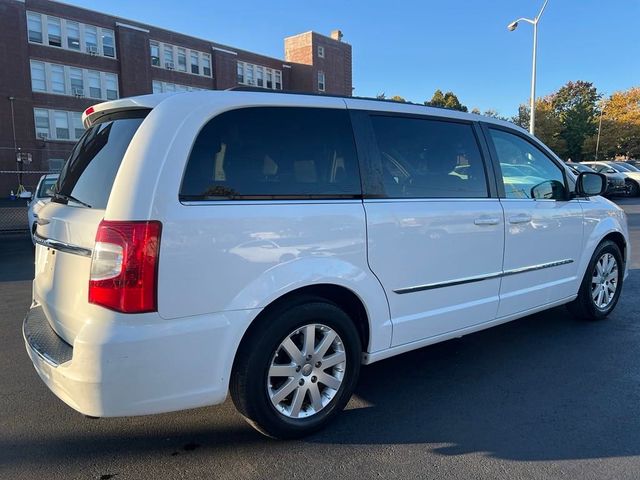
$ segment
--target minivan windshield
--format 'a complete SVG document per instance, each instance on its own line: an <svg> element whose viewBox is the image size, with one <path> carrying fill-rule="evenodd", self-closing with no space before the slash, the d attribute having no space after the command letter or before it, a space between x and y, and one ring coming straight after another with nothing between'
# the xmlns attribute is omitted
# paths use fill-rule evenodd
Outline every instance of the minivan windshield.
<svg viewBox="0 0 640 480"><path fill-rule="evenodd" d="M148 113L148 109L135 111L121 112L105 116L99 122L88 129L75 146L61 172L52 201L75 206L86 205L92 208L105 209L108 201L115 177L131 140L140 125Z"/></svg>

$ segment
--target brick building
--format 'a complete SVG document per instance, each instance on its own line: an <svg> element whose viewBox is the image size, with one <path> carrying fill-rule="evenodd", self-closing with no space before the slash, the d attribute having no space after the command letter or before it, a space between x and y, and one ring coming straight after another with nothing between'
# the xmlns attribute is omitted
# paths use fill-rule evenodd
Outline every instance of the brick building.
<svg viewBox="0 0 640 480"><path fill-rule="evenodd" d="M350 45L342 41L342 33L336 29L328 37L311 31L284 39L285 60L274 58L132 21L49 0L0 0L0 142L0 171L17 170L58 171L82 132L81 112L91 105L103 101L141 94L204 89L225 89L238 86L247 86L275 90L350 95L352 87L352 54ZM0 174L0 196L4 197L19 185L16 174ZM39 175L24 175L23 185L33 187ZM15 160L19 157L27 162L20 164Z"/></svg>

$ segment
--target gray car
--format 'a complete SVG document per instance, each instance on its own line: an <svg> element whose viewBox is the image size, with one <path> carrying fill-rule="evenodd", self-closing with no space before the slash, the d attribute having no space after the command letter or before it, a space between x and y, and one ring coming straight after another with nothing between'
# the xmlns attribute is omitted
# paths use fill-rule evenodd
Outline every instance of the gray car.
<svg viewBox="0 0 640 480"><path fill-rule="evenodd" d="M625 177L623 174L617 173L614 169L603 164L602 165L593 163L579 163L575 162L566 164L577 174L581 172L596 172L605 174L607 178L607 186L606 195L623 195L628 193L628 188L625 182Z"/></svg>

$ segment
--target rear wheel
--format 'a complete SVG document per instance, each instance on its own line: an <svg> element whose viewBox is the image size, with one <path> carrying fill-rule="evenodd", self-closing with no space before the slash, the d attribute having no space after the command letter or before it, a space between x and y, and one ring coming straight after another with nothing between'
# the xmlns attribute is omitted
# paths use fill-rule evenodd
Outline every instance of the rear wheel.
<svg viewBox="0 0 640 480"><path fill-rule="evenodd" d="M294 438L310 434L322 428L334 418L346 405L356 385L361 361L361 346L358 332L350 317L336 305L321 299L308 298L272 311L263 317L242 344L236 359L230 387L232 398L236 407L253 426L266 435L276 438Z"/></svg>
<svg viewBox="0 0 640 480"><path fill-rule="evenodd" d="M624 267L622 255L618 246L613 241L604 241L597 248L589 264L576 299L568 305L570 309L577 317L592 320L604 319L614 309L618 301L622 287Z"/></svg>

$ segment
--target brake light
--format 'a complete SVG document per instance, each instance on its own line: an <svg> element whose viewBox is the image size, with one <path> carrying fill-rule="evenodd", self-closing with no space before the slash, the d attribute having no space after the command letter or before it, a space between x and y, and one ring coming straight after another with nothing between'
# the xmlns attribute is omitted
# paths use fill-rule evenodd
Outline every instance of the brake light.
<svg viewBox="0 0 640 480"><path fill-rule="evenodd" d="M157 311L157 279L161 223L157 221L108 221L102 220L97 230L95 246L93 251L89 284L89 302L123 313L139 313Z"/></svg>

